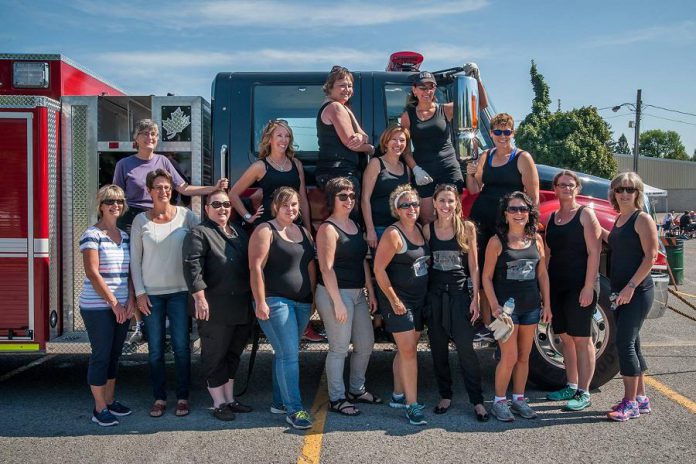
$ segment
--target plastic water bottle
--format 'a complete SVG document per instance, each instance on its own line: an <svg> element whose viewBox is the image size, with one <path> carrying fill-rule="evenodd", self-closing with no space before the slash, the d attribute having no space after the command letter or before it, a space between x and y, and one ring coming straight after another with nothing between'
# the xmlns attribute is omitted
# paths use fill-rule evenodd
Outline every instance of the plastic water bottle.
<svg viewBox="0 0 696 464"><path fill-rule="evenodd" d="M509 316L513 313L515 306L515 302L514 298L510 297L505 303L503 307L503 312Z"/></svg>
<svg viewBox="0 0 696 464"><path fill-rule="evenodd" d="M609 298L609 299L611 303L610 309L613 311L615 311L616 310L618 306L616 302L616 298L617 299L619 294L616 292L612 292Z"/></svg>

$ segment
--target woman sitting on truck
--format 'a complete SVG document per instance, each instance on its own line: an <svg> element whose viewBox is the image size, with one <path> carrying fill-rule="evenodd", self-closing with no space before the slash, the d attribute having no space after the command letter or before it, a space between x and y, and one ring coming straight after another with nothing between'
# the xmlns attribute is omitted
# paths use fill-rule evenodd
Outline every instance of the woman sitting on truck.
<svg viewBox="0 0 696 464"><path fill-rule="evenodd" d="M529 369L529 359L537 326L540 320L548 324L552 319L550 303L549 281L544 259L544 246L542 238L537 234L538 212L530 197L521 191L506 194L500 203L497 224L497 234L490 239L486 248L486 257L482 276L483 286L496 318L502 315L504 305L514 325L512 333L506 341L499 340L501 355L495 374L495 397L490 413L500 421L509 422L514 420L513 413L528 419L536 418L537 414L527 403L524 395ZM513 382L511 409L508 405L506 394L511 377Z"/></svg>
<svg viewBox="0 0 696 464"><path fill-rule="evenodd" d="M160 168L169 173L175 190L183 195L192 196L206 195L217 189L228 189L228 179L222 178L213 186L207 187L189 185L176 169L167 157L154 153L159 137L159 128L156 122L149 119L143 119L136 122L133 134L134 144L137 150L136 154L129 156L118 161L114 169L113 184L117 185L123 189L129 206L128 211L119 218L118 227L130 234L132 221L137 215L153 207L153 201L148 191L146 180L147 174ZM136 321L135 330L130 339L130 344L143 342L143 330L142 316L136 308L135 315Z"/></svg>
<svg viewBox="0 0 696 464"><path fill-rule="evenodd" d="M369 137L360 126L348 103L353 94L353 76L347 68L335 65L331 70L323 87L326 97L319 109L316 122L319 151L315 174L317 186L322 189L329 180L336 177L346 177L353 183L356 193L360 193L360 182L361 172L359 168L359 159L360 153L374 154L374 147L369 143Z"/></svg>
<svg viewBox="0 0 696 464"><path fill-rule="evenodd" d="M275 414L286 414L286 421L295 429L311 429L312 422L309 414L302 404L299 377L299 342L310 317L312 297L316 284L315 249L308 230L295 223L299 213L299 193L290 187L281 187L273 193L271 209L274 219L263 223L254 230L249 242L249 262L251 289L253 294L256 316L274 351L272 375L273 383L273 402L269 410Z"/></svg>
<svg viewBox="0 0 696 464"><path fill-rule="evenodd" d="M286 120L270 120L263 130L259 147L259 160L252 163L232 187L230 191L230 200L238 214L248 223L261 223L272 219L271 204L273 194L277 188L285 186L290 187L299 192L301 218L306 226L311 225L310 210L305 185L305 179L303 166L300 160L295 157L293 133ZM262 189L262 205L253 213L247 210L240 197L249 188L256 184Z"/></svg>
<svg viewBox="0 0 696 464"><path fill-rule="evenodd" d="M188 302L188 290L183 272L182 244L187 234L199 221L191 210L170 204L173 182L172 176L164 169L158 169L146 175L146 184L154 205L149 211L141 213L133 220L131 231L131 269L138 309L142 314L148 336L148 354L152 387L155 401L149 413L151 417L161 417L166 409L166 381L165 348L166 320L169 320L169 330L174 355L177 384L176 395L177 399L176 416L189 415L190 357L189 319L187 308Z"/></svg>
<svg viewBox="0 0 696 464"><path fill-rule="evenodd" d="M99 189L96 200L98 222L86 230L80 238L79 244L86 276L79 301L80 313L86 327L91 346L87 379L95 402L92 421L102 426L113 426L119 423L117 416L125 416L131 414L131 410L115 400L115 386L118 361L122 351L134 305L134 296L129 281L129 267L130 259L128 235L117 227L117 220L127 209L123 190L115 185L107 185Z"/></svg>
<svg viewBox="0 0 696 464"><path fill-rule="evenodd" d="M644 185L642 179L635 172L626 172L617 175L610 183L609 199L613 207L619 214L610 233L604 229L601 236L608 242L610 250L610 276L612 294L615 296L616 344L619 356L620 372L623 378L624 390L623 400L608 413L608 419L622 422L639 417L641 413L651 413L651 405L645 390L644 373L648 368L641 351L639 333L654 300L654 286L651 274L651 269L657 256L658 244L656 226L651 216L643 211Z"/></svg>

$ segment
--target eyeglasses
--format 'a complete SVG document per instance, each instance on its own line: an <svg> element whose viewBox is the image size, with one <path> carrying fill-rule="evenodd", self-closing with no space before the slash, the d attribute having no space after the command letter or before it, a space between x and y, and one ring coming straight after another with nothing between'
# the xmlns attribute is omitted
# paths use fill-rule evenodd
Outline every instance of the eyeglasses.
<svg viewBox="0 0 696 464"><path fill-rule="evenodd" d="M146 130L138 132L138 135L142 135L154 137L154 138L158 137L158 133L157 131L153 131Z"/></svg>
<svg viewBox="0 0 696 464"><path fill-rule="evenodd" d="M558 183L555 186L561 189L568 189L573 190L578 186L574 184Z"/></svg>
<svg viewBox="0 0 696 464"><path fill-rule="evenodd" d="M335 195L341 201L347 201L348 199L353 200L355 200L356 196L355 193L340 193Z"/></svg>
<svg viewBox="0 0 696 464"><path fill-rule="evenodd" d="M434 90L438 87L437 86L433 84L427 85L425 85L421 84L423 85L419 85L415 86L420 90L423 91L430 90Z"/></svg>
<svg viewBox="0 0 696 464"><path fill-rule="evenodd" d="M210 206L215 209L219 209L222 207L227 208L231 208L231 202L229 201L223 201L225 202L217 201L213 201L209 203L209 207Z"/></svg>
<svg viewBox="0 0 696 464"><path fill-rule="evenodd" d="M402 209L406 210L410 208L419 208L420 206L420 202L418 201L414 201L412 202L401 203L397 205L397 209Z"/></svg>
<svg viewBox="0 0 696 464"><path fill-rule="evenodd" d="M497 136L505 135L506 136L510 136L513 132L513 130L507 129L503 130L499 129L496 129L492 130L493 134Z"/></svg>
<svg viewBox="0 0 696 464"><path fill-rule="evenodd" d="M506 210L507 212L512 214L517 213L529 213L530 209L526 206L507 206Z"/></svg>
<svg viewBox="0 0 696 464"><path fill-rule="evenodd" d="M165 192L168 192L172 190L171 186L167 185L155 185L157 186L153 186L152 190L157 190Z"/></svg>
<svg viewBox="0 0 696 464"><path fill-rule="evenodd" d="M634 187L629 187L619 186L621 187L616 187L613 189L615 193L619 193L617 194L623 193L627 193L631 194L635 193L639 190L638 189Z"/></svg>
<svg viewBox="0 0 696 464"><path fill-rule="evenodd" d="M100 202L102 204L110 206L117 204L121 206L123 206L125 204L125 200L121 199L106 199Z"/></svg>

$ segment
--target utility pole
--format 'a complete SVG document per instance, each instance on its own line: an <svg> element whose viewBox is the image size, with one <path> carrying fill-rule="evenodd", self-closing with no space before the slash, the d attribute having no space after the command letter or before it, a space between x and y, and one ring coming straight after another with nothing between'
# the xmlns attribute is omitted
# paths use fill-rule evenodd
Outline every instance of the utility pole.
<svg viewBox="0 0 696 464"><path fill-rule="evenodd" d="M634 137L633 168L634 172L638 173L638 169L640 150L639 144L640 130L640 125L642 102L641 96L642 92L642 89L637 89L637 96L635 108L635 133Z"/></svg>

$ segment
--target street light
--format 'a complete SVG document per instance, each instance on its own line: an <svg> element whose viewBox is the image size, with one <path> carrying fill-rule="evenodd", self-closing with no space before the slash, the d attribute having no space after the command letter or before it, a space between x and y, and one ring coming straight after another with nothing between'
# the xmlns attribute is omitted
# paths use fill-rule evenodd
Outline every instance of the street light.
<svg viewBox="0 0 696 464"><path fill-rule="evenodd" d="M638 163L640 151L639 144L641 111L643 106L641 96L642 90L638 88L637 93L636 104L629 103L625 103L612 107L612 112L617 112L621 107L626 106L633 109L635 112L635 123L634 125L635 129L634 141L633 160L633 171L638 173Z"/></svg>

